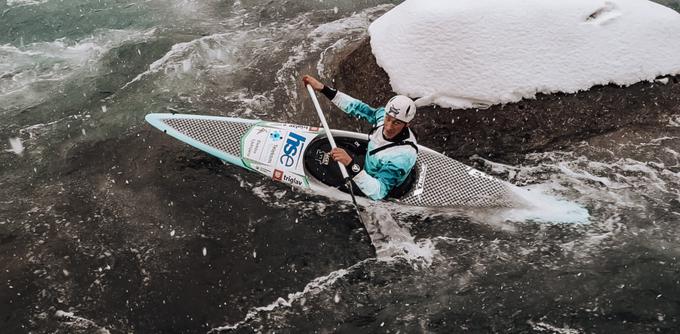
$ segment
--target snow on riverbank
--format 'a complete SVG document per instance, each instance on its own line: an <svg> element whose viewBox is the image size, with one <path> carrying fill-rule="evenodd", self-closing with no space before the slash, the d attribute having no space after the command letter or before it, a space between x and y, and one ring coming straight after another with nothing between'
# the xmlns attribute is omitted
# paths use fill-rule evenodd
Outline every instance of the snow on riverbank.
<svg viewBox="0 0 680 334"><path fill-rule="evenodd" d="M668 8L646 0L583 0L561 1L527 0L428 0L407 0L375 21L369 28L372 49L378 63L388 73L394 92L422 98L418 105L433 103L444 107L467 108L519 101L523 98L532 98L537 93L565 92L570 93L588 89L594 85L611 83L628 85L662 75L680 73L680 14Z"/></svg>

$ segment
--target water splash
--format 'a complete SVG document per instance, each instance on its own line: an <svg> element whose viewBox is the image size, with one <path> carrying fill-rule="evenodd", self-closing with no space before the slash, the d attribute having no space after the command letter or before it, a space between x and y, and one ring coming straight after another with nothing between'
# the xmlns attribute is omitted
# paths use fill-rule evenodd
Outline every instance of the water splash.
<svg viewBox="0 0 680 334"><path fill-rule="evenodd" d="M428 239L416 241L415 237L410 232L408 227L396 220L391 213L394 209L383 203L376 203L367 206L362 214L365 227L376 250L376 258L381 261L393 261L397 259L404 259L416 269L432 265L434 259L439 254L435 247L434 243Z"/></svg>
<svg viewBox="0 0 680 334"><path fill-rule="evenodd" d="M22 142L20 138L10 138L9 141L11 149L6 150L7 152L11 152L15 154L20 156L22 155L24 151L24 147Z"/></svg>
<svg viewBox="0 0 680 334"><path fill-rule="evenodd" d="M44 3L48 2L50 0L7 0L7 6L12 7L26 6L43 4Z"/></svg>
<svg viewBox="0 0 680 334"><path fill-rule="evenodd" d="M585 224L590 222L590 215L587 209L578 203L568 200L558 198L549 194L552 189L551 185L543 184L521 188L514 188L515 194L530 206L502 210L502 218L509 221L523 222L528 221L557 224L563 223L568 224Z"/></svg>

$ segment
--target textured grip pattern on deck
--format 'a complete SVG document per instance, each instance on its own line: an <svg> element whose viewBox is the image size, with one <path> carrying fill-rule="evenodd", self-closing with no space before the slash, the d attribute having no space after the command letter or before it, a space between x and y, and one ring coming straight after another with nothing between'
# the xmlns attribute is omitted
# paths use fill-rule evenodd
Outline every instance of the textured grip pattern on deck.
<svg viewBox="0 0 680 334"><path fill-rule="evenodd" d="M510 200L513 196L508 185L501 181L486 175L450 158L431 152L423 150L418 154L416 165L418 172L413 189L398 201L409 205L429 207L509 207L513 206ZM427 167L424 181L423 192L416 196L414 192L418 188L417 184L423 170L423 166Z"/></svg>
<svg viewBox="0 0 680 334"><path fill-rule="evenodd" d="M243 123L239 122L204 119L192 119L170 118L162 120L164 123L185 135L204 144L214 147L226 153L237 157L241 156L240 148L241 138L253 124Z"/></svg>

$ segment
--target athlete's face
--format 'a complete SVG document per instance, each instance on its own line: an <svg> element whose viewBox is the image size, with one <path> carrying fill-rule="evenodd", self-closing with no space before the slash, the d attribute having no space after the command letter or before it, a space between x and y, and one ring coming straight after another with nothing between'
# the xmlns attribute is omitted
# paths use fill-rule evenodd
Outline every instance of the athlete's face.
<svg viewBox="0 0 680 334"><path fill-rule="evenodd" d="M383 132L384 137L388 139L392 139L402 131L408 124L389 115L385 115L384 123Z"/></svg>

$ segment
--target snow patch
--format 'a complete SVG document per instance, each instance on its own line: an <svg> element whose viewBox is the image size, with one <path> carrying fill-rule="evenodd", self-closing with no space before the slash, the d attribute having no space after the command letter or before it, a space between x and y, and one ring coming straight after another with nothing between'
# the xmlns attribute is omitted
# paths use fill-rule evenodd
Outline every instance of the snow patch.
<svg viewBox="0 0 680 334"><path fill-rule="evenodd" d="M393 91L420 99L417 103L421 105L432 103L445 107L460 108L483 107L495 104L515 102L525 98L533 98L537 93L574 92L586 90L595 85L617 84L628 85L645 80L652 80L661 75L680 73L680 41L677 37L680 33L680 14L671 9L649 1L631 0L583 0L561 1L525 0L452 1L448 0L407 0L376 20L369 28L372 49L380 66L388 73Z"/></svg>
<svg viewBox="0 0 680 334"><path fill-rule="evenodd" d="M669 78L667 77L663 77L665 78L660 78L655 80L655 82L660 83L665 85L669 83Z"/></svg>

